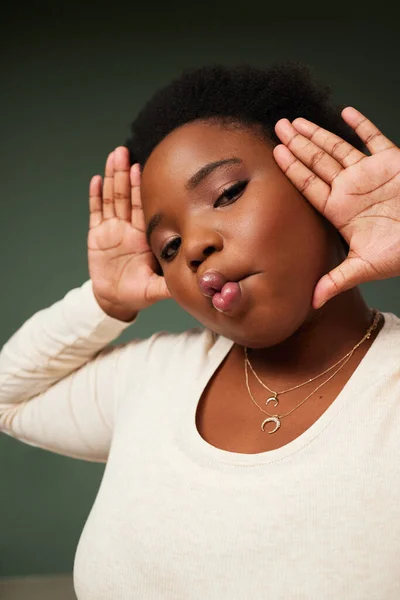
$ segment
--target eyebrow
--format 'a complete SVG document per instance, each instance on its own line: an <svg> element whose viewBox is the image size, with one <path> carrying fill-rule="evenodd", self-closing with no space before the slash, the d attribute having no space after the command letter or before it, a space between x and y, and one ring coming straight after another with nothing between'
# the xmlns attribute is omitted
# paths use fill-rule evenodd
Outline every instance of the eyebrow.
<svg viewBox="0 0 400 600"><path fill-rule="evenodd" d="M188 191L192 191L207 177L214 171L222 166L229 164L241 164L243 161L238 157L234 156L228 158L208 163L196 172L188 181L185 185L185 189ZM152 216L146 228L146 239L149 246L150 246L150 237L153 232L160 224L164 218L164 213L160 212Z"/></svg>
<svg viewBox="0 0 400 600"><path fill-rule="evenodd" d="M209 175L216 169L227 164L235 164L244 162L238 157L233 157L223 159L209 163L204 166L192 176L186 184L184 188L191 192L194 189Z"/></svg>

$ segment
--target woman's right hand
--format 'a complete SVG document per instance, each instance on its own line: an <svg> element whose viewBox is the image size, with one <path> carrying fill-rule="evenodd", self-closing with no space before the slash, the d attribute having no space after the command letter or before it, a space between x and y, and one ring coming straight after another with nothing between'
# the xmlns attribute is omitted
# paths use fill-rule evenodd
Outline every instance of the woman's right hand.
<svg viewBox="0 0 400 600"><path fill-rule="evenodd" d="M98 175L91 178L89 196L90 214L88 238L88 265L94 293L99 305L108 315L123 321L131 321L139 311L163 299L172 298L164 278L156 273L158 263L146 241L144 218L140 196L140 171L137 163L130 167L128 148L121 146L109 154L106 164L104 180Z"/></svg>

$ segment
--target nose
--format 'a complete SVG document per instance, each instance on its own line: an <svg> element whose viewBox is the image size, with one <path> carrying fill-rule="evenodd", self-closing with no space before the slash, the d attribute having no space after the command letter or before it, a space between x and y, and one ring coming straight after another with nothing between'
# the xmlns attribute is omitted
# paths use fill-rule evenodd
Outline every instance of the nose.
<svg viewBox="0 0 400 600"><path fill-rule="evenodd" d="M196 229L196 232L192 231L187 237L186 245L184 243L184 249L187 266L194 272L196 272L198 268L208 256L222 249L222 239L218 232L208 229Z"/></svg>

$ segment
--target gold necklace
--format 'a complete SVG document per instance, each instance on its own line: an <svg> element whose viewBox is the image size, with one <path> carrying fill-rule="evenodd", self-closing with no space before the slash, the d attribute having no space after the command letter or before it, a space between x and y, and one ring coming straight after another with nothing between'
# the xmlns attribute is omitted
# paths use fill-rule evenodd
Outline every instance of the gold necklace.
<svg viewBox="0 0 400 600"><path fill-rule="evenodd" d="M370 338L372 332L377 326L379 320L380 314L379 310L373 309L374 319L363 338L355 345L351 351L333 365L320 374L299 385L280 392L276 392L263 383L257 375L254 370L247 355L247 347L244 347L245 361L245 372L246 386L251 399L256 406L263 412L270 416L261 423L261 428L264 432L265 425L269 422L275 422L275 428L267 433L271 434L276 432L280 428L281 424L280 419L289 415L298 408L312 395L339 372L350 359L354 352L365 340ZM344 360L342 365L329 377L296 406L285 414L279 415L272 415L260 407L256 402L251 392L248 379L248 365L259 382L267 389L275 395L266 399L266 406L271 401L275 402L275 408L279 402L277 396L300 387L316 379L331 370Z"/></svg>

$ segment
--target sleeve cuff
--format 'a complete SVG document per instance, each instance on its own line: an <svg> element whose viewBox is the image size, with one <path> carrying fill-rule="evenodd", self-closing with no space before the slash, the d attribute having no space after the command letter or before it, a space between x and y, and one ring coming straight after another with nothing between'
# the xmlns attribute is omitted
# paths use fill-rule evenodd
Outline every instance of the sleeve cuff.
<svg viewBox="0 0 400 600"><path fill-rule="evenodd" d="M64 297L67 302L63 302L63 306L66 311L72 310L74 317L70 320L67 315L67 321L75 322L78 328L80 337L88 337L95 331L100 338L111 339L116 337L131 325L137 321L139 313L129 322L122 321L108 315L99 305L93 292L92 280L88 279L80 287L70 290ZM78 323L75 317L79 315Z"/></svg>

